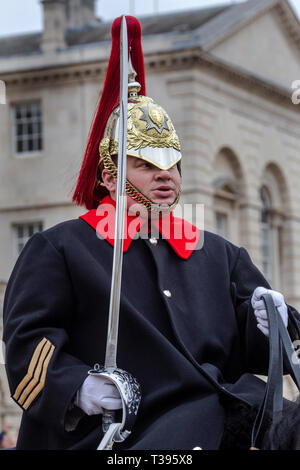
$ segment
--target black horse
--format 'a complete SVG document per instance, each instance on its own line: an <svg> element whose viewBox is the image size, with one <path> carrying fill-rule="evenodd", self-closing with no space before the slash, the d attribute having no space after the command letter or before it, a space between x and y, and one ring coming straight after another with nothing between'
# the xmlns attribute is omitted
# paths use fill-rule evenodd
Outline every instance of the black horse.
<svg viewBox="0 0 300 470"><path fill-rule="evenodd" d="M280 415L267 419L259 448L261 450L300 450L300 397L295 401L284 400L284 408ZM258 407L248 407L244 404L239 403L227 406L228 411L223 438L221 445L220 450L235 450L240 449L249 450L251 446L251 435L254 422L258 412Z"/></svg>

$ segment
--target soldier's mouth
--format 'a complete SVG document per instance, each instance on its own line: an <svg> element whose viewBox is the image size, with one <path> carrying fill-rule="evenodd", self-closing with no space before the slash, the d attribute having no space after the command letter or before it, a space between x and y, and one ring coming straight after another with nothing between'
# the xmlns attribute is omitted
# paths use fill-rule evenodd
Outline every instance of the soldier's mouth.
<svg viewBox="0 0 300 470"><path fill-rule="evenodd" d="M170 186L161 186L153 190L153 192L156 196L163 197L167 198L168 197L173 195L174 191Z"/></svg>

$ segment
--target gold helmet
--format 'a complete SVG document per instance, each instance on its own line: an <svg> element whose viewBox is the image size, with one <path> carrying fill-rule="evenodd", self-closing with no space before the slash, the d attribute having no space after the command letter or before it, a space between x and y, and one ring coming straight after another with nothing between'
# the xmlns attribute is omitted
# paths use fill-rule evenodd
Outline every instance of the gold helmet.
<svg viewBox="0 0 300 470"><path fill-rule="evenodd" d="M181 153L179 140L171 120L165 110L146 95L144 60L141 42L141 26L137 18L126 16L128 39L129 64L128 71L128 99L127 154L134 157L145 160L158 168L167 170L176 164L180 170ZM116 179L117 175L117 168L114 160L118 153L120 70L120 39L121 17L113 21L111 30L112 36L112 47L102 94L90 133L82 165L73 196L73 201L80 205L85 205L87 209L96 208L101 200L108 192L102 181L102 172L105 167ZM144 204L148 210L153 210L158 207L127 179L126 184L126 193L140 203ZM179 200L179 194L173 204L169 207L169 211L173 209Z"/></svg>
<svg viewBox="0 0 300 470"><path fill-rule="evenodd" d="M168 170L176 164L180 167L181 154L180 147L180 143L177 134L170 118L164 109L150 98L145 96L137 95L141 87L139 83L135 81L136 73L132 66L131 59L129 59L128 107L127 132L127 155L142 159L163 170ZM104 168L108 170L116 179L117 175L117 168L112 158L118 155L119 116L120 118L119 106L111 114L108 120L99 148L100 157L98 177L101 184L101 173ZM136 201L145 205L148 210L153 210L158 207L130 182L126 179L126 193ZM169 210L172 210L178 202L179 198L179 194L176 199Z"/></svg>

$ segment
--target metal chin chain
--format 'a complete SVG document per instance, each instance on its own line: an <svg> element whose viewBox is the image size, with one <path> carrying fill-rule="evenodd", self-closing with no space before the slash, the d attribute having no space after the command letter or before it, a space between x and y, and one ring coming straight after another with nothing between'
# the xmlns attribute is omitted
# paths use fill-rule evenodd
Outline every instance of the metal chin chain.
<svg viewBox="0 0 300 470"><path fill-rule="evenodd" d="M177 196L174 201L171 205L167 205L159 204L153 202L132 184L130 181L126 180L126 194L136 201L138 204L142 204L147 210L149 212L156 214L168 214L172 212L178 204L181 194L181 186Z"/></svg>

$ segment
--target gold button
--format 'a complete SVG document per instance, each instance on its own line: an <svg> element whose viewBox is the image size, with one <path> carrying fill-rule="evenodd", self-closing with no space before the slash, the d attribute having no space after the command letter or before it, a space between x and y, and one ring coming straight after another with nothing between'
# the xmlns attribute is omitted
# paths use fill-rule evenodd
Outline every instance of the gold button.
<svg viewBox="0 0 300 470"><path fill-rule="evenodd" d="M169 290L165 290L162 292L166 295L165 296L170 298L172 295L170 291Z"/></svg>
<svg viewBox="0 0 300 470"><path fill-rule="evenodd" d="M150 238L149 240L151 244L156 245L157 245L157 239L153 238Z"/></svg>

